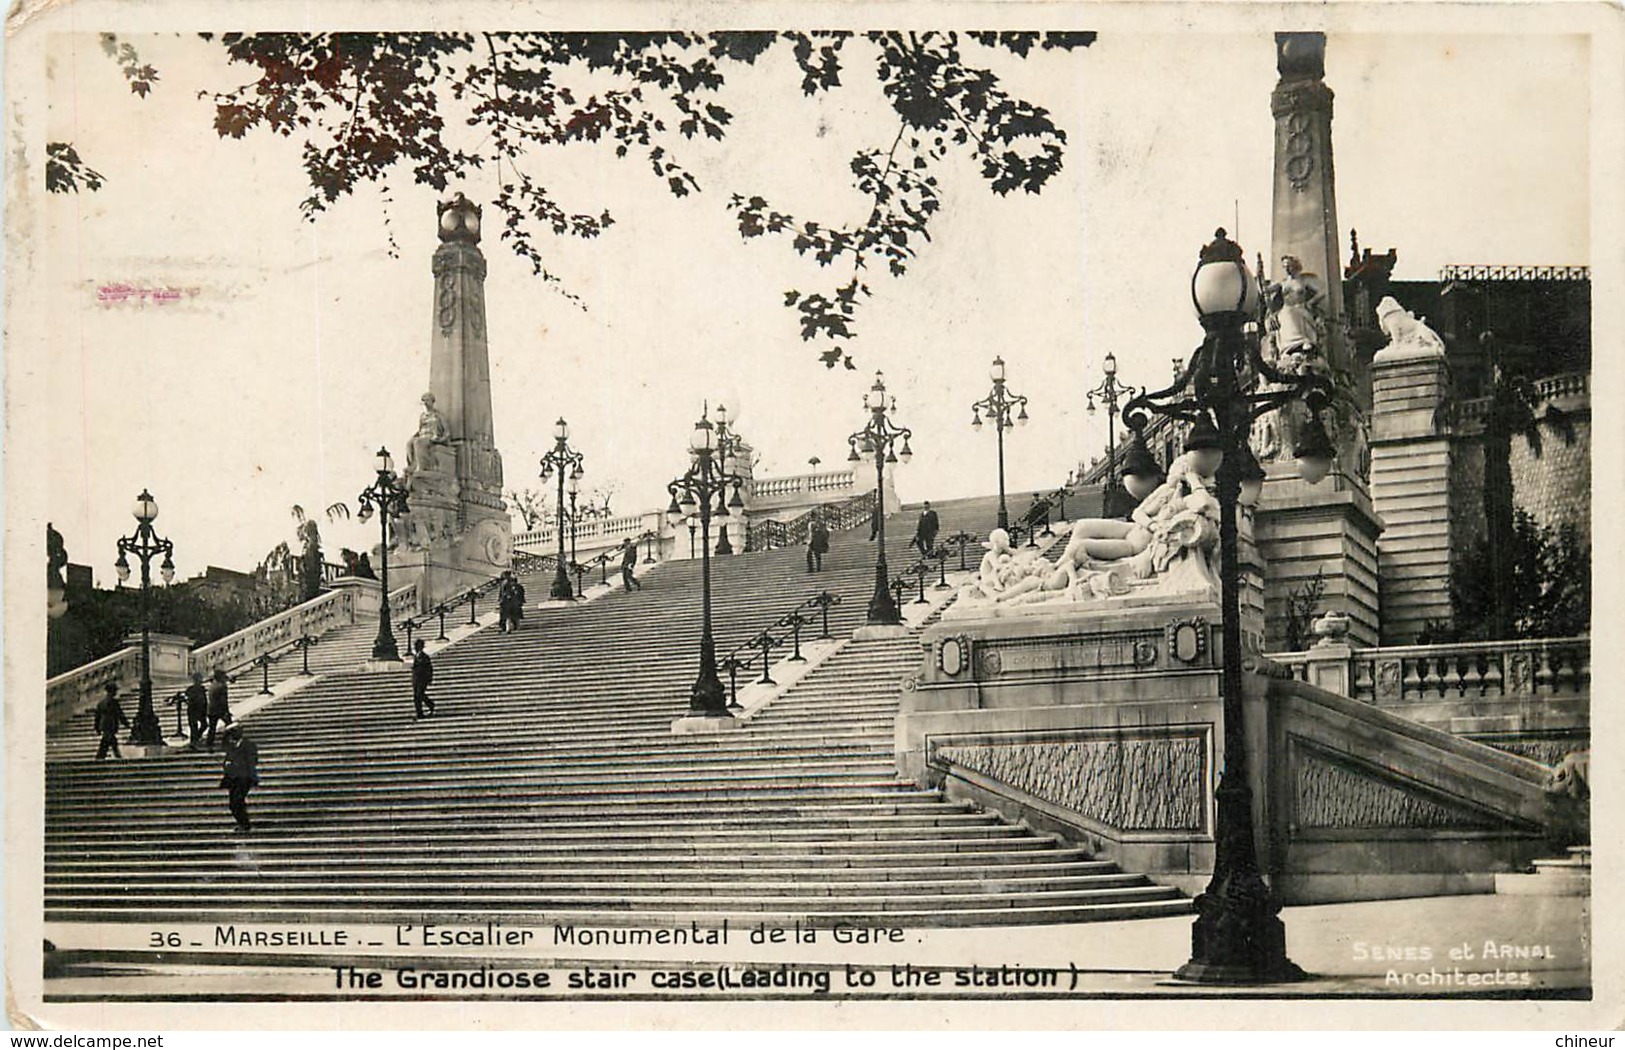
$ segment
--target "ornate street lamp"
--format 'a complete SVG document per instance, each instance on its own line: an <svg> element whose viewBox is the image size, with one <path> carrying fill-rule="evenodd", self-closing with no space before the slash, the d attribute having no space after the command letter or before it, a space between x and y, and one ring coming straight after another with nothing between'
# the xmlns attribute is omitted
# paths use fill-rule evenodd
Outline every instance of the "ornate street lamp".
<svg viewBox="0 0 1625 1050"><path fill-rule="evenodd" d="M906 463L913 457L910 446L911 430L895 423L887 414L895 409L895 399L888 396L881 372L877 371L874 383L864 401L871 417L863 428L849 435L850 452L848 460L855 463L868 456L873 456L876 469L876 520L878 541L874 591L868 607L867 623L877 625L898 625L902 619L889 587L885 539L884 471L886 464ZM893 450L900 440L902 448Z"/></svg>
<svg viewBox="0 0 1625 1050"><path fill-rule="evenodd" d="M1116 493L1119 486L1119 472L1115 454L1115 423L1120 399L1135 397L1137 392L1134 386L1121 383L1116 379L1117 364L1114 353L1107 352L1103 362L1103 370L1105 377L1100 385L1086 392L1086 411L1092 415L1096 412L1095 398L1099 398L1107 410L1108 432L1108 472L1102 499L1102 516L1110 519L1118 516ZM1137 393L1145 393L1144 388L1139 388Z"/></svg>
<svg viewBox="0 0 1625 1050"><path fill-rule="evenodd" d="M158 506L148 490L143 489L131 510L139 526L131 536L117 538L118 555L115 567L120 583L126 582L131 572L126 555L135 554L141 561L140 606L141 638L140 661L140 679L138 708L129 740L132 745L159 745L163 740L161 725L153 705L150 669L150 562L156 555L163 554L160 571L166 586L174 577L173 542L157 535L152 525L158 514Z"/></svg>
<svg viewBox="0 0 1625 1050"><path fill-rule="evenodd" d="M568 485L572 498L572 508L582 472L583 455L568 446L569 426L561 416L554 426L555 446L541 457L540 477L544 482L556 475L557 481L557 495L555 520L557 543L557 566L551 589L551 597L560 600L574 600L576 591L570 581L565 556L565 493Z"/></svg>
<svg viewBox="0 0 1625 1050"><path fill-rule="evenodd" d="M1170 387L1131 399L1122 412L1125 423L1137 433L1124 480L1132 491L1145 491L1158 477L1142 437L1151 412L1191 424L1185 449L1200 454L1199 470L1216 475L1220 513L1223 766L1216 792L1215 862L1211 881L1195 901L1198 914L1192 933L1193 953L1175 977L1191 981L1236 984L1301 980L1304 972L1287 958L1280 904L1262 878L1256 854L1247 763L1241 676L1240 572L1237 549L1237 506L1256 502L1262 488L1262 473L1246 443L1256 417L1301 398L1312 414L1301 445L1295 450L1304 480L1317 483L1330 467L1332 448L1318 416L1331 403L1332 385L1323 375L1282 375L1260 356L1255 323L1260 291L1239 247L1219 228L1212 243L1202 249L1191 286L1194 305L1207 336Z"/></svg>
<svg viewBox="0 0 1625 1050"><path fill-rule="evenodd" d="M1018 425L1026 426L1029 418L1026 409L1027 397L1011 393L1006 387L1005 365L1001 357L996 356L988 372L994 384L987 397L973 404L972 428L980 432L983 414L995 425L998 439L999 499L996 525L1002 529L1008 529L1008 517L1005 492L1004 432ZM1020 413L1011 415L1018 408Z"/></svg>
<svg viewBox="0 0 1625 1050"><path fill-rule="evenodd" d="M737 473L740 439L731 427L737 418L737 411L731 415L726 405L720 402L715 412L716 440L716 454L720 460L723 470L729 473ZM719 527L715 553L719 555L730 555L734 551L729 539L728 525L724 522Z"/></svg>
<svg viewBox="0 0 1625 1050"><path fill-rule="evenodd" d="M358 498L361 508L358 517L364 523L377 511L381 532L381 566L380 575L381 591L379 631L372 650L372 660L400 662L400 656L392 630L389 600L389 521L403 515L408 509L407 489L399 482L393 468L393 462L386 448L381 447L375 458L376 482L361 492Z"/></svg>
<svg viewBox="0 0 1625 1050"><path fill-rule="evenodd" d="M696 516L692 514L688 514L685 519L690 539L690 559L697 557L696 542L696 538L698 527L698 520Z"/></svg>
<svg viewBox="0 0 1625 1050"><path fill-rule="evenodd" d="M710 557L709 525L713 517L723 519L730 517L730 508L742 509L741 487L746 479L728 470L719 462L716 429L703 412L690 437L691 466L686 473L668 484L671 501L667 510L668 523L674 527L687 516L691 530L695 514L699 521L702 568L702 626L699 673L691 692L690 716L730 717L724 688L719 678L711 620L709 561ZM731 499L725 499L731 487Z"/></svg>

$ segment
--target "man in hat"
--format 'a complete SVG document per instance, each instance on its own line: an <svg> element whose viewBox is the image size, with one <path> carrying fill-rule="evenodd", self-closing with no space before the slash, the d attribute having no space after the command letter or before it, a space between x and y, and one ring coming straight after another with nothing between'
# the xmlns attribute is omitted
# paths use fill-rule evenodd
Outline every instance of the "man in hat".
<svg viewBox="0 0 1625 1050"><path fill-rule="evenodd" d="M246 803L249 792L258 782L257 766L258 754L257 745L245 736L242 724L231 724L224 732L224 759L221 786L227 789L230 810L236 822L238 832L245 833L250 830L250 819Z"/></svg>
<svg viewBox="0 0 1625 1050"><path fill-rule="evenodd" d="M195 750L201 748L204 733L208 726L208 691L203 682L202 671L193 671L192 682L186 689L184 693L190 733L190 748Z"/></svg>
<svg viewBox="0 0 1625 1050"><path fill-rule="evenodd" d="M412 668L414 709L418 719L434 714L435 708L434 702L428 697L428 689L433 679L433 664L425 651L425 643L421 638L414 642L414 654Z"/></svg>
<svg viewBox="0 0 1625 1050"><path fill-rule="evenodd" d="M220 725L229 725L234 721L229 708L228 681L225 671L221 668L216 668L213 672L212 678L207 690L208 696L207 707L208 729L207 746L210 751L214 751L217 730Z"/></svg>
<svg viewBox="0 0 1625 1050"><path fill-rule="evenodd" d="M105 695L95 710L95 728L100 734L100 743L96 757L103 761L110 748L115 758L122 758L117 737L119 730L130 726L130 722L122 710L118 695L118 684L109 680L105 685Z"/></svg>
<svg viewBox="0 0 1625 1050"><path fill-rule="evenodd" d="M636 579L634 572L637 560L637 548L635 540L631 537L624 537L621 549L621 571L624 589L629 592L635 588L641 591L641 582Z"/></svg>

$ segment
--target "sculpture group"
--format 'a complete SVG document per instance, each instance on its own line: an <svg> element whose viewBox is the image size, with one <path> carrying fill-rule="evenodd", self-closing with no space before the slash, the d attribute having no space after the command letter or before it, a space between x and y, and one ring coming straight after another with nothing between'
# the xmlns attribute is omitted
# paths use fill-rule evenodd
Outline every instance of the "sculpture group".
<svg viewBox="0 0 1625 1050"><path fill-rule="evenodd" d="M1053 563L1036 550L1025 552L1013 549L1007 531L994 530L974 581L961 589L956 615L986 615L990 609L1128 598L1172 597L1216 599L1220 587L1216 566L1219 509L1213 477L1198 472L1199 456L1188 452L1172 461L1167 480L1137 507L1130 520L1084 519L1071 524L1066 547Z"/></svg>

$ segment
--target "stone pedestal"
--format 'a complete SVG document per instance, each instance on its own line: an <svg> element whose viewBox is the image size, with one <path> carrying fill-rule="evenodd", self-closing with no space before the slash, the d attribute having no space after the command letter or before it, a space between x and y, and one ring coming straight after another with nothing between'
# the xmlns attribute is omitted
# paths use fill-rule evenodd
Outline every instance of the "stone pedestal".
<svg viewBox="0 0 1625 1050"><path fill-rule="evenodd" d="M671 724L671 731L675 734L696 734L726 732L744 728L745 723L732 716L721 717L711 716L688 716L674 720Z"/></svg>
<svg viewBox="0 0 1625 1050"><path fill-rule="evenodd" d="M1451 621L1451 442L1444 411L1451 384L1444 354L1423 349L1383 349L1373 358L1373 412L1371 421L1372 501L1385 526L1379 545L1379 566L1383 583L1381 645L1411 644L1430 620L1445 624Z"/></svg>
<svg viewBox="0 0 1625 1050"><path fill-rule="evenodd" d="M352 623L376 622L380 611L382 587L379 580L353 577L342 577L332 581L326 585L332 591L351 591Z"/></svg>
<svg viewBox="0 0 1625 1050"><path fill-rule="evenodd" d="M160 723L164 719L161 710L164 694L184 687L190 680L190 654L194 640L184 636L151 632L149 636L149 673L153 682L154 706L160 709ZM124 638L122 644L139 649L142 636L137 632ZM132 666L134 677L127 688L138 687L140 678L139 659Z"/></svg>
<svg viewBox="0 0 1625 1050"><path fill-rule="evenodd" d="M923 662L915 677L905 680L896 738L899 773L1080 843L1096 855L1190 892L1199 891L1213 862L1215 758L1223 749L1219 694L1221 635L1218 604L1210 602L1133 605L1109 601L1096 604L1079 603L987 619L959 618L934 625L922 634Z"/></svg>
<svg viewBox="0 0 1625 1050"><path fill-rule="evenodd" d="M1302 482L1292 464L1270 464L1264 494L1254 516L1254 535L1258 550L1268 568L1264 592L1266 652L1285 649L1288 602L1294 592L1302 593L1320 571L1326 584L1313 616L1337 610L1350 618L1349 639L1357 646L1376 645L1379 632L1379 587L1377 538L1383 527L1362 484L1345 473L1335 472L1315 487Z"/></svg>

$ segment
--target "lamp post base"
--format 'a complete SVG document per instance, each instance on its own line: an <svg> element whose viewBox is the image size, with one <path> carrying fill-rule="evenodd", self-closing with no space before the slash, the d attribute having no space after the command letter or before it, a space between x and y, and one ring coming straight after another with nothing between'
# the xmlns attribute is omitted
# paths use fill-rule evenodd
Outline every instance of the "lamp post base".
<svg viewBox="0 0 1625 1050"><path fill-rule="evenodd" d="M875 590L869 602L867 614L867 624L890 626L902 624L902 618L889 587L888 571L883 558L877 562Z"/></svg>
<svg viewBox="0 0 1625 1050"><path fill-rule="evenodd" d="M376 662L390 662L397 663L401 662L396 639L391 632L381 631L374 642L371 659Z"/></svg>
<svg viewBox="0 0 1625 1050"><path fill-rule="evenodd" d="M1192 929L1192 959L1173 974L1177 980L1214 984L1256 984L1289 983L1306 979L1306 973L1286 956L1285 927L1277 915L1279 907L1257 873L1231 873L1219 876L1194 900L1198 914Z"/></svg>
<svg viewBox="0 0 1625 1050"><path fill-rule="evenodd" d="M154 711L149 709L139 712L133 721L128 743L135 746L151 747L163 745L164 739L161 724Z"/></svg>
<svg viewBox="0 0 1625 1050"><path fill-rule="evenodd" d="M558 600L571 601L575 599L575 591L562 562L560 560L551 588L551 597Z"/></svg>
<svg viewBox="0 0 1625 1050"><path fill-rule="evenodd" d="M713 672L708 675L703 671L692 687L689 718L724 719L732 719L732 715L728 708L726 691L718 676Z"/></svg>

